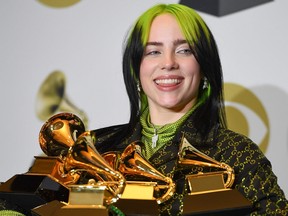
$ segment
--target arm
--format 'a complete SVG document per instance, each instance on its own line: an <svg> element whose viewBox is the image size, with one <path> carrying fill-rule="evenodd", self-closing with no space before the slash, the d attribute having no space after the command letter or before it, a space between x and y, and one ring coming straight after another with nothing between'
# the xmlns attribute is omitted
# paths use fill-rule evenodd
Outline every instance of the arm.
<svg viewBox="0 0 288 216"><path fill-rule="evenodd" d="M251 215L288 215L288 203L283 192L277 183L277 178L273 172L269 160L263 160L249 170L246 170L244 175L239 175L238 178L240 182L236 187L239 191L253 203L253 211Z"/></svg>

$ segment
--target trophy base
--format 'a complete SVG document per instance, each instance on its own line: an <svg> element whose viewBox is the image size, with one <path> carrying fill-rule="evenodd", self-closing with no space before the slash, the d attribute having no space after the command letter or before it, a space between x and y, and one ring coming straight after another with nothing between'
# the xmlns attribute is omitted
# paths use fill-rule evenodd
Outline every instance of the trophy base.
<svg viewBox="0 0 288 216"><path fill-rule="evenodd" d="M4 183L0 185L0 197L17 205L27 210L29 210L35 207L49 202L53 200L57 200L67 202L69 195L69 189L55 180L54 178L48 175L21 174L17 174Z"/></svg>
<svg viewBox="0 0 288 216"><path fill-rule="evenodd" d="M135 216L139 215L144 216L158 215L158 205L156 199L153 197L154 189L157 184L156 182L151 182L131 181L127 181L126 184L124 191L121 197L114 205L118 208L127 216Z"/></svg>
<svg viewBox="0 0 288 216"><path fill-rule="evenodd" d="M186 175L186 177L191 193L195 193L213 191L217 190L217 191L226 189L224 185L223 172L210 172L208 173L194 174L190 175Z"/></svg>
<svg viewBox="0 0 288 216"><path fill-rule="evenodd" d="M155 199L153 195L155 188L157 184L156 182L151 182L133 181L126 181L126 185L123 193L121 197L123 199L132 199L151 200Z"/></svg>
<svg viewBox="0 0 288 216"><path fill-rule="evenodd" d="M125 215L126 216L146 216L157 215L159 214L158 209L158 205L156 201L157 200L150 200L130 199L122 199L120 198L114 205L122 211Z"/></svg>
<svg viewBox="0 0 288 216"><path fill-rule="evenodd" d="M69 201L68 203L60 202L56 200L46 204L37 207L31 210L34 215L45 216L66 216L91 215L104 216L108 216L108 212L107 208L103 205L104 195L107 186L87 185L70 185L69 188L70 188Z"/></svg>
<svg viewBox="0 0 288 216"><path fill-rule="evenodd" d="M70 185L69 188L70 188L69 201L69 206L74 206L78 205L79 206L103 206L104 204L104 200L105 196L106 186L88 185Z"/></svg>
<svg viewBox="0 0 288 216"><path fill-rule="evenodd" d="M241 193L235 189L225 189L223 190L191 194L185 196L183 202L183 215L203 215L208 216L206 215L221 216L228 215L239 216L249 214L251 210L251 203L244 197L243 197Z"/></svg>
<svg viewBox="0 0 288 216"><path fill-rule="evenodd" d="M72 216L87 215L108 216L108 211L106 207L99 205L68 205L62 202L60 202L55 200L51 202L35 208L31 210L32 214L32 216L56 216L54 215L61 216Z"/></svg>

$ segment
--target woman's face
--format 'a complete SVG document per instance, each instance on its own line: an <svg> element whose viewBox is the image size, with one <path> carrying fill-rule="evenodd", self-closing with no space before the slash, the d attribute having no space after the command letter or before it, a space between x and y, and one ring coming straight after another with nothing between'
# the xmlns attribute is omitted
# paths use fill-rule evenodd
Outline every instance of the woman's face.
<svg viewBox="0 0 288 216"><path fill-rule="evenodd" d="M201 78L200 67L182 33L176 19L171 14L162 14L155 18L151 26L148 42L144 52L140 68L140 81L143 90L147 96L150 110L159 111L167 110L167 109L179 112L186 112L193 106L196 101L199 86Z"/></svg>

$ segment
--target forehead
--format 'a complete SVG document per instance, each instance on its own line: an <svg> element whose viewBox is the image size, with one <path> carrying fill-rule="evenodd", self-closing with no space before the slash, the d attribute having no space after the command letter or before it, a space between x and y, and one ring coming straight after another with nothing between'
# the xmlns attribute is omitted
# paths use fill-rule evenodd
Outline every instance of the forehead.
<svg viewBox="0 0 288 216"><path fill-rule="evenodd" d="M176 19L173 15L166 13L167 14L162 14L154 18L154 19L152 22L149 35L149 41L154 40L168 39L173 37L179 39L183 39L184 37L182 33L182 31Z"/></svg>

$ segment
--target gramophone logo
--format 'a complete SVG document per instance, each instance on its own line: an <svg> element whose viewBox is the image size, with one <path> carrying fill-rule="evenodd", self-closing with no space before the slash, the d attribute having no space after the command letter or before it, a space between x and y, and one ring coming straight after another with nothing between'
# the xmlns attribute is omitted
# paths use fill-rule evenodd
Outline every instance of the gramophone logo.
<svg viewBox="0 0 288 216"><path fill-rule="evenodd" d="M42 83L37 93L35 108L36 115L40 121L44 121L48 120L52 116L58 113L65 112L69 112L75 114L80 117L84 124L87 129L88 127L88 118L85 112L74 105L68 97L65 90L66 88L66 78L65 74L61 71L56 70L50 73L45 79Z"/></svg>
<svg viewBox="0 0 288 216"><path fill-rule="evenodd" d="M268 117L264 107L261 102L253 92L237 84L233 83L225 83L224 87L225 97L225 102L228 128L245 135L253 139L259 146L263 152L266 152L269 143L270 129ZM255 131L260 140L254 140L251 136Z"/></svg>

